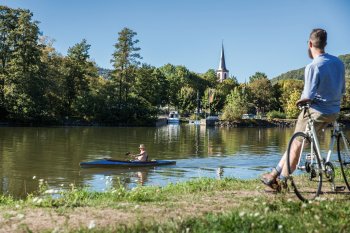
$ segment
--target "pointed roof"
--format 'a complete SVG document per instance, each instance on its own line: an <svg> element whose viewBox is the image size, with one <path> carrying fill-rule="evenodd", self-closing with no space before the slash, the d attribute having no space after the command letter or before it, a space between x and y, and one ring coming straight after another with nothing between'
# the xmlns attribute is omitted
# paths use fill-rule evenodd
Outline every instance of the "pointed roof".
<svg viewBox="0 0 350 233"><path fill-rule="evenodd" d="M221 71L227 72L228 70L227 71L225 62L224 47L222 42L222 46L221 55L220 62L218 70Z"/></svg>

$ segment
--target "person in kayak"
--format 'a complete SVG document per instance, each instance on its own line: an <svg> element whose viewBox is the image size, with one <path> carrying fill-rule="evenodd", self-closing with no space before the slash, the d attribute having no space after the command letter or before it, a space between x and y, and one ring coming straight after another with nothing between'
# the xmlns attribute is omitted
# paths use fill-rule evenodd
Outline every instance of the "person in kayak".
<svg viewBox="0 0 350 233"><path fill-rule="evenodd" d="M139 149L140 149L140 153L138 154L132 155L135 159L137 161L147 162L148 160L148 155L145 149L145 148L144 144L140 144Z"/></svg>

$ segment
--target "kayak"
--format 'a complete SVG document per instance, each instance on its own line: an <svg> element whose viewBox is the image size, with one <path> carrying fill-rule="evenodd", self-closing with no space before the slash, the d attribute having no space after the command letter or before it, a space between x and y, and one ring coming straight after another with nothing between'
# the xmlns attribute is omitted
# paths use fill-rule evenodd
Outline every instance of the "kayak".
<svg viewBox="0 0 350 233"><path fill-rule="evenodd" d="M176 164L176 161L162 160L154 160L145 162L139 161L125 161L121 160L105 159L100 159L96 160L90 161L80 163L80 167L84 168L93 167L124 167L122 168L129 167L146 167L157 166L168 165L172 165Z"/></svg>

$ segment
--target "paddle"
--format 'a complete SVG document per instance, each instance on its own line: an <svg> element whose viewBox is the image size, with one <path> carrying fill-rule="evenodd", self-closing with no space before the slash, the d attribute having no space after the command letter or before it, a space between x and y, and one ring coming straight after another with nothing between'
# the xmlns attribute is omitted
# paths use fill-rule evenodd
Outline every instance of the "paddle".
<svg viewBox="0 0 350 233"><path fill-rule="evenodd" d="M127 152L123 155L126 156L134 157L135 155L130 152ZM100 158L102 159L109 160L113 160L112 157L109 156L107 157Z"/></svg>
<svg viewBox="0 0 350 233"><path fill-rule="evenodd" d="M130 152L125 153L125 156L129 156L133 158L135 158L135 155Z"/></svg>
<svg viewBox="0 0 350 233"><path fill-rule="evenodd" d="M97 158L100 159L110 160L113 158L110 156L105 156L107 157ZM131 152L127 152L123 155L128 156L134 156Z"/></svg>

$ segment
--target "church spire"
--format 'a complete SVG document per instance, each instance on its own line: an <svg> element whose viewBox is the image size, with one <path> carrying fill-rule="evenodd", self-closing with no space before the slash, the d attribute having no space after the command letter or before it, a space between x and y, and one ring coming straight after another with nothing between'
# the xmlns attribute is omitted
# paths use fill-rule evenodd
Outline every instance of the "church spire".
<svg viewBox="0 0 350 233"><path fill-rule="evenodd" d="M228 71L226 68L225 60L224 49L223 42L222 44L221 55L219 67L218 71L220 70L226 72L224 71Z"/></svg>
<svg viewBox="0 0 350 233"><path fill-rule="evenodd" d="M217 73L218 81L221 82L226 79L228 78L229 72L226 68L225 60L224 49L223 43L222 41L221 55L220 60L219 67L217 71Z"/></svg>

